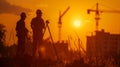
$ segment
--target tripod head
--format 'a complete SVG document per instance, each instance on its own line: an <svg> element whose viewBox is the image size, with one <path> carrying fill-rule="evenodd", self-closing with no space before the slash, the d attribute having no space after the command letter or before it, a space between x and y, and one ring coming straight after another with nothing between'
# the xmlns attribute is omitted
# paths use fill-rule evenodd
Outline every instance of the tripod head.
<svg viewBox="0 0 120 67"><path fill-rule="evenodd" d="M50 23L47 19L46 22L46 24L49 24Z"/></svg>

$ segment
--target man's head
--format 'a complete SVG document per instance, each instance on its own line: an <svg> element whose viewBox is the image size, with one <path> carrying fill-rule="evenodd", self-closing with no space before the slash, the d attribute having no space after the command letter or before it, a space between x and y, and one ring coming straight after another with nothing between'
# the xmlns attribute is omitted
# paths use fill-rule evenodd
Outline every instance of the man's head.
<svg viewBox="0 0 120 67"><path fill-rule="evenodd" d="M42 11L39 9L38 8L36 12L37 16L41 16L42 15Z"/></svg>
<svg viewBox="0 0 120 67"><path fill-rule="evenodd" d="M25 20L26 16L25 12L22 12L20 16L21 16L21 19Z"/></svg>

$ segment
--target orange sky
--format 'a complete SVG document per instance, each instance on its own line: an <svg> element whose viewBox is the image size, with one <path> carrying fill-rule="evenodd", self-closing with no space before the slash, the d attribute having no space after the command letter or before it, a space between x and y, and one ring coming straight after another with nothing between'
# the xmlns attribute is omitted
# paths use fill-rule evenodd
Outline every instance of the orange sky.
<svg viewBox="0 0 120 67"><path fill-rule="evenodd" d="M30 29L30 25L29 25L32 18L35 17L35 10L37 9L41 9L43 13L43 16L44 20L49 20L50 22L50 27L54 40L57 41L58 39L58 26L57 24L59 15L59 11L63 12L68 6L70 6L70 10L63 16L62 21L63 22L62 29L62 40L63 40L67 39L68 35L73 35L71 36L76 37L75 31L78 34L82 41L85 46L86 38L87 34L88 35L95 30L95 25L94 14L96 13L87 14L87 9L95 9L95 5L97 1L101 4L100 9L109 10L120 10L120 0L6 0L6 2L7 2L11 5L19 6L25 8L31 9L32 11L31 13L27 14L26 25L27 28ZM102 13L101 16L100 24L99 29L105 29L105 31L113 33L120 33L120 13ZM6 26L8 33L15 29L16 22L19 20L19 16L11 13L0 13L0 23L2 23ZM73 22L77 19L79 19L81 22L81 27L76 28L73 26ZM10 35L10 33L8 36L9 39ZM48 35L49 34L46 34L46 38ZM14 32L12 36L14 37ZM2 7L4 7L3 5Z"/></svg>

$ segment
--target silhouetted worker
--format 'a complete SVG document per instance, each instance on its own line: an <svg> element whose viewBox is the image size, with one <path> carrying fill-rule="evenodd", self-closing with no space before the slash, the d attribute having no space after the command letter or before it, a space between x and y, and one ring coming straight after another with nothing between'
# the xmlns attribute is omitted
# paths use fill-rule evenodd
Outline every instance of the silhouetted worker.
<svg viewBox="0 0 120 67"><path fill-rule="evenodd" d="M23 56L25 51L25 44L27 37L28 30L27 29L25 26L25 21L24 21L26 17L26 15L23 11L20 16L21 17L19 21L17 22L16 27L16 34L17 32L16 36L18 37L18 45L17 52L17 56Z"/></svg>
<svg viewBox="0 0 120 67"><path fill-rule="evenodd" d="M38 9L36 12L37 17L36 15L36 17L32 19L31 23L31 27L33 31L33 56L34 56L37 50L37 46L38 48L40 44L41 45L43 37L43 33L45 28L44 20L42 18L42 14L41 10Z"/></svg>

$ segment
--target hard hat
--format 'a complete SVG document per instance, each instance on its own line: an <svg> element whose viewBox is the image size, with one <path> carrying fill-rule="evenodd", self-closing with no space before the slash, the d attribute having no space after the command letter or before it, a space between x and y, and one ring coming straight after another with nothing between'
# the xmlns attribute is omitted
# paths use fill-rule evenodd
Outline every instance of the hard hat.
<svg viewBox="0 0 120 67"><path fill-rule="evenodd" d="M42 14L42 11L39 9L37 9L36 14Z"/></svg>
<svg viewBox="0 0 120 67"><path fill-rule="evenodd" d="M20 16L22 17L26 17L26 16L25 12L22 12Z"/></svg>

